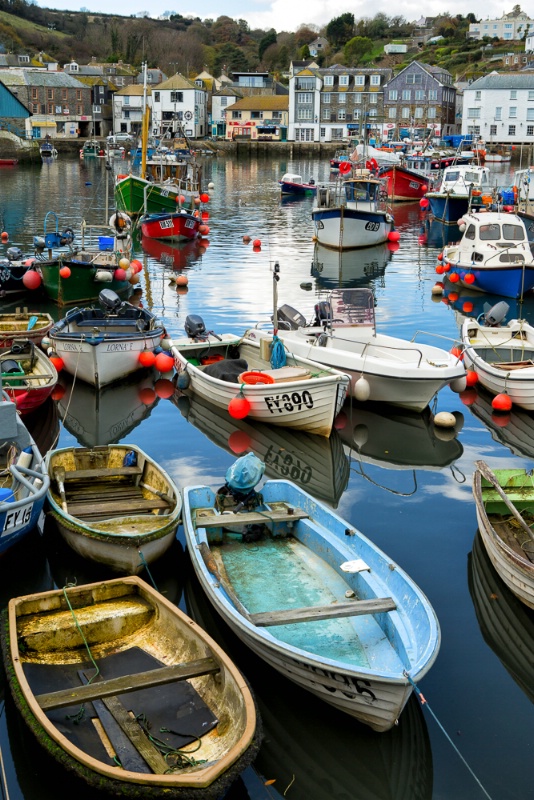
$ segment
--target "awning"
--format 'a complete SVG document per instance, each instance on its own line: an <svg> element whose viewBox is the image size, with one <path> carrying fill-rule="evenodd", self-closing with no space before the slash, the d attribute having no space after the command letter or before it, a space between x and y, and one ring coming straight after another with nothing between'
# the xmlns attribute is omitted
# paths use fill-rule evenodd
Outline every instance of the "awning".
<svg viewBox="0 0 534 800"><path fill-rule="evenodd" d="M32 127L51 127L55 128L56 126L56 122L46 121L41 121L41 122L34 119L31 119L31 123Z"/></svg>

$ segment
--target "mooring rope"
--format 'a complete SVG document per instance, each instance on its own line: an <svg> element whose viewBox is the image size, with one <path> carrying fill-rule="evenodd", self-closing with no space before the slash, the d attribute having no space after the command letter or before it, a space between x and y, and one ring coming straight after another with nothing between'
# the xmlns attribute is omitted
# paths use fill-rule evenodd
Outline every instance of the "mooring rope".
<svg viewBox="0 0 534 800"><path fill-rule="evenodd" d="M2 792L5 800L10 800L6 775L5 770L3 755L1 747L0 748L0 768L2 780Z"/></svg>
<svg viewBox="0 0 534 800"><path fill-rule="evenodd" d="M422 706L426 706L429 712L432 716L440 729L455 751L486 797L490 800L492 800L491 796L485 788L449 735L433 711L419 688L413 680L407 671L404 671L404 675L408 681L412 686L418 697Z"/></svg>
<svg viewBox="0 0 534 800"><path fill-rule="evenodd" d="M155 581L151 573L147 562L142 552L139 548L138 552L140 559L140 564L144 567L147 572L151 582L155 590L159 591Z"/></svg>
<svg viewBox="0 0 534 800"><path fill-rule="evenodd" d="M76 586L76 583L69 583L64 586L62 590L67 604L73 618L76 627L83 641L90 660L94 666L96 672L88 681L88 686L100 674L100 670L91 652L89 645L81 627L80 626L67 594L67 588L71 588ZM83 717L85 713L85 703L82 703L78 712L72 715L68 715L66 719L70 719L74 718L76 722L80 721Z"/></svg>

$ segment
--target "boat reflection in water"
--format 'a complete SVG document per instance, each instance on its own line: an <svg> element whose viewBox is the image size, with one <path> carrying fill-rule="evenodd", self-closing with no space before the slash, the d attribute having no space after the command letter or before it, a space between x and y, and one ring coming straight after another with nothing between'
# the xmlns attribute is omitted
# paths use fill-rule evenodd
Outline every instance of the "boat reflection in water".
<svg viewBox="0 0 534 800"><path fill-rule="evenodd" d="M60 431L59 418L57 406L53 399L54 393L37 409L32 413L25 416L24 420L25 424L37 445L40 452L43 457L52 449L56 447Z"/></svg>
<svg viewBox="0 0 534 800"><path fill-rule="evenodd" d="M105 387L97 393L93 387L79 380L75 381L62 373L61 382L64 392L58 403L58 411L65 428L74 435L81 446L92 447L119 442L150 414L159 401L152 371L139 380L139 372L134 382L127 381Z"/></svg>
<svg viewBox="0 0 534 800"><path fill-rule="evenodd" d="M255 655L237 639L208 602L187 556L184 590L187 611L223 648L235 661L252 685L264 725L264 739L254 766L266 781L274 781L266 793L258 796L279 800L285 797L295 800L332 800L336 798L353 798L359 800L428 800L432 797L433 771L431 748L425 721L417 699L411 696L396 726L388 732L377 734L287 680Z"/></svg>
<svg viewBox="0 0 534 800"><path fill-rule="evenodd" d="M507 671L530 700L534 703L534 612L519 601L503 582L495 570L489 558L479 533L477 532L468 562L468 584L476 615L484 640L498 657Z"/></svg>
<svg viewBox="0 0 534 800"><path fill-rule="evenodd" d="M455 427L450 429L440 428L433 424L433 415L428 407L421 413L414 412L376 403L370 407L355 401L346 404L337 421L337 428L344 445L345 452L351 462L351 469L359 471L363 477L370 479L365 470L366 464L392 470L412 470L414 489L401 494L413 494L417 490L416 469L439 470L454 463L463 455L463 447L456 437L463 424L463 414L454 411L457 422ZM451 466L451 470L456 479L462 482L466 479Z"/></svg>
<svg viewBox="0 0 534 800"><path fill-rule="evenodd" d="M349 288L368 287L371 281L383 276L387 265L393 255L389 245L385 243L355 250L343 251L332 250L316 243L311 268L311 275L316 278L317 282L321 288L334 288L338 287Z"/></svg>
<svg viewBox="0 0 534 800"><path fill-rule="evenodd" d="M349 463L343 451L343 445L335 429L328 438L260 423L233 419L223 410L208 404L196 395L192 397L177 391L171 400L190 423L200 430L214 443L228 452L237 455L252 451L266 464L266 475L271 478L282 478L291 480L314 496L336 507L349 481Z"/></svg>
<svg viewBox="0 0 534 800"><path fill-rule="evenodd" d="M429 247L435 247L440 248L450 243L459 241L463 236L457 224L448 224L434 218L429 214L422 224L421 229L421 235L426 236L426 241L419 240Z"/></svg>
<svg viewBox="0 0 534 800"><path fill-rule="evenodd" d="M514 455L527 458L534 459L534 412L529 412L514 405L510 412L503 413L495 412L491 404L494 397L481 387L463 393L464 402L468 405L470 412L484 423L489 430L493 439L509 448Z"/></svg>
<svg viewBox="0 0 534 800"><path fill-rule="evenodd" d="M172 244L159 240L142 237L141 245L144 252L168 268L178 270L189 268L201 256L205 249L200 240L195 240Z"/></svg>

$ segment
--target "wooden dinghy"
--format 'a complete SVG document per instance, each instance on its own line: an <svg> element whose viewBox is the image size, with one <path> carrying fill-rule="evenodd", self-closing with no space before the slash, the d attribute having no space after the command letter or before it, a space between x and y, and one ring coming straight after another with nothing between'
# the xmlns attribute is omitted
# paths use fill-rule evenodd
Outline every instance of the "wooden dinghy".
<svg viewBox="0 0 534 800"><path fill-rule="evenodd" d="M135 574L162 555L171 546L180 520L182 503L180 493L168 474L136 445L117 445L88 448L71 447L55 450L48 454L46 461L51 483L48 498L50 510L65 541L80 555L105 565L116 572Z"/></svg>
<svg viewBox="0 0 534 800"><path fill-rule="evenodd" d="M269 359L272 337L259 330L249 330L241 337L230 334L215 335L207 332L201 318L192 315L186 319L186 331L190 334L188 338L172 340L170 348L178 371L186 374L179 377L179 385L227 412L230 404L238 396L245 399L246 410L240 417L315 434L329 437L335 418L343 406L350 379L342 372L287 352L285 366L273 370ZM220 370L221 379L212 373L215 367Z"/></svg>
<svg viewBox="0 0 534 800"><path fill-rule="evenodd" d="M42 312L28 312L27 307L22 310L19 308L14 312L8 312L0 313L0 348L8 348L12 346L14 342L22 339L31 341L35 344L39 344L43 338L53 326L54 322L50 314Z"/></svg>
<svg viewBox="0 0 534 800"><path fill-rule="evenodd" d="M14 700L24 719L41 744L57 760L96 789L127 798L201 798L207 800L219 798L255 756L258 746L254 703L246 683L231 660L195 622L139 578L131 577L35 594L11 600L1 629L4 662Z"/></svg>
<svg viewBox="0 0 534 800"><path fill-rule="evenodd" d="M411 693L412 681L419 681L433 664L439 649L440 638L438 622L430 603L410 578L396 564L352 526L289 481L267 481L262 487L255 509L251 510L250 492L241 498L228 493L228 482L217 494L206 486L184 488L184 528L194 568L206 594L228 625L252 650L289 679L377 731L386 731L396 723Z"/></svg>
<svg viewBox="0 0 534 800"><path fill-rule="evenodd" d="M523 469L492 471L483 461L477 461L473 479L473 490L478 524L483 543L494 567L504 582L517 598L530 608L534 608L534 532L531 528L534 521L534 488L531 475Z"/></svg>
<svg viewBox="0 0 534 800"><path fill-rule="evenodd" d="M58 381L58 373L52 361L31 341L22 339L14 342L10 348L0 350L0 366L3 388L17 406L17 410L23 415L31 412L43 404L52 393Z"/></svg>

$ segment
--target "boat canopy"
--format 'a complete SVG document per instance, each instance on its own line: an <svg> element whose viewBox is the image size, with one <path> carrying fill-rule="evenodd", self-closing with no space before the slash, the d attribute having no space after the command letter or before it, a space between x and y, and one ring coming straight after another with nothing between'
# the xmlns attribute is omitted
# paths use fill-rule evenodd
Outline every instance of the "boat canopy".
<svg viewBox="0 0 534 800"><path fill-rule="evenodd" d="M370 289L364 288L358 288L354 289L335 289L330 293L328 301L332 317L332 327L365 326L371 326L374 330L375 326L375 305L373 293Z"/></svg>
<svg viewBox="0 0 534 800"><path fill-rule="evenodd" d="M302 176L297 174L291 173L285 173L280 181L287 183L299 184L303 184Z"/></svg>

